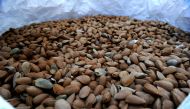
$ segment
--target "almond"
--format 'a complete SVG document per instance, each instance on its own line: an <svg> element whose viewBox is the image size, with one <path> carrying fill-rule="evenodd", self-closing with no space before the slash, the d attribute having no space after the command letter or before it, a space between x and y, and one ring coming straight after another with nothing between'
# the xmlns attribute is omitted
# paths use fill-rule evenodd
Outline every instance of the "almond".
<svg viewBox="0 0 190 109"><path fill-rule="evenodd" d="M54 94L55 94L59 95L64 93L64 87L58 84L54 84L53 86L53 90Z"/></svg>
<svg viewBox="0 0 190 109"><path fill-rule="evenodd" d="M127 96L125 100L127 103L132 104L138 105L141 104L145 104L147 102L145 100L135 95L130 94L130 95Z"/></svg>
<svg viewBox="0 0 190 109"><path fill-rule="evenodd" d="M87 98L85 103L86 107L91 108L94 103L96 102L96 98L94 94L93 93L89 94L89 96Z"/></svg>
<svg viewBox="0 0 190 109"><path fill-rule="evenodd" d="M84 87L83 86L79 92L79 97L82 98L86 98L89 94L91 89L89 88L91 87L85 86Z"/></svg>
<svg viewBox="0 0 190 109"><path fill-rule="evenodd" d="M11 98L11 92L8 90L2 87L0 87L0 94L4 99L8 99Z"/></svg>
<svg viewBox="0 0 190 109"><path fill-rule="evenodd" d="M28 77L20 77L22 78L17 78L16 81L17 84L25 85L30 84L32 83L32 79Z"/></svg>
<svg viewBox="0 0 190 109"><path fill-rule="evenodd" d="M147 83L145 83L144 86L144 90L149 93L157 95L159 95L159 91L158 90L154 85Z"/></svg>
<svg viewBox="0 0 190 109"><path fill-rule="evenodd" d="M69 85L65 87L64 90L64 94L69 95L74 93L78 93L80 89L80 87L76 85Z"/></svg>
<svg viewBox="0 0 190 109"><path fill-rule="evenodd" d="M41 89L34 86L30 86L26 88L26 91L29 95L34 96L38 96L36 95L42 94L43 91Z"/></svg>
<svg viewBox="0 0 190 109"><path fill-rule="evenodd" d="M34 97L33 99L33 103L36 104L40 104L44 99L48 97L48 94L43 93L41 94L40 94Z"/></svg>
<svg viewBox="0 0 190 109"><path fill-rule="evenodd" d="M174 86L171 82L165 80L161 80L159 81L155 81L154 84L158 86L162 87L167 90L169 91L173 90Z"/></svg>
<svg viewBox="0 0 190 109"><path fill-rule="evenodd" d="M85 75L81 75L81 76L76 77L76 81L77 80L83 84L87 84L90 83L90 79L91 80L89 76Z"/></svg>
<svg viewBox="0 0 190 109"><path fill-rule="evenodd" d="M164 68L162 72L164 75L170 74L176 72L176 67L172 66L171 66Z"/></svg>

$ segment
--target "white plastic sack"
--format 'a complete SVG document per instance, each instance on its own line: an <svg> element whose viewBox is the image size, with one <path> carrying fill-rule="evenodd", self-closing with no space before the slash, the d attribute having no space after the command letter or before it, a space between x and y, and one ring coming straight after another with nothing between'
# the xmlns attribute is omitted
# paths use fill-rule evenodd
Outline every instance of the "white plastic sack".
<svg viewBox="0 0 190 109"><path fill-rule="evenodd" d="M0 0L0 34L6 31L10 28L14 28L19 27L30 24L36 22L34 23L45 21L61 19L70 18L77 18L83 16L92 15L96 15L100 14L105 15L128 16L143 20L157 20L167 22L186 31L190 31L190 0ZM182 104L178 109L189 109L190 101L190 95Z"/></svg>
<svg viewBox="0 0 190 109"><path fill-rule="evenodd" d="M36 22L39 22L60 19L71 18L75 18L88 15L95 15L100 14L107 15L126 16L130 16L138 19L147 20L157 20L167 22L186 31L190 31L190 0L0 0L0 33L4 32L10 28L14 28L29 24Z"/></svg>

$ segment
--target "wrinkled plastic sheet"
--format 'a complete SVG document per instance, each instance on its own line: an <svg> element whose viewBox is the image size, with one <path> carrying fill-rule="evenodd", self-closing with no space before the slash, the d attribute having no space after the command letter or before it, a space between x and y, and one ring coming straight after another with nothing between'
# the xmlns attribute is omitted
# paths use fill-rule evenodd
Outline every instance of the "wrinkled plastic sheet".
<svg viewBox="0 0 190 109"><path fill-rule="evenodd" d="M33 23L37 23L46 21L63 19L70 18L78 18L84 16L105 15L124 16L128 16L139 19L144 20L156 20L166 22L174 26L181 28L182 30L190 32L190 0L0 0L0 34L6 31L10 28L15 28L19 27ZM178 109L189 109L190 105L190 96L188 96L184 102L180 105Z"/></svg>
<svg viewBox="0 0 190 109"><path fill-rule="evenodd" d="M30 24L35 22L36 23L45 21L61 19L70 18L77 18L83 16L95 15L99 14L104 15L127 16L143 20L155 20L167 22L172 25L180 28L185 31L190 31L190 0L13 0L0 0L0 33L4 32L10 28L15 28Z"/></svg>

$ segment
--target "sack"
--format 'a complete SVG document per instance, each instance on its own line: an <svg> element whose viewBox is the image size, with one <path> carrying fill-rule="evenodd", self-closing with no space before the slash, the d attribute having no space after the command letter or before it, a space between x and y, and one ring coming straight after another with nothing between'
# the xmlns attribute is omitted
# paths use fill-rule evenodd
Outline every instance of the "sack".
<svg viewBox="0 0 190 109"><path fill-rule="evenodd" d="M45 21L61 19L70 18L76 18L84 16L92 16L100 14L103 15L127 16L143 20L155 20L167 22L186 31L190 31L190 0L118 0L62 0L15 0L14 2L11 0L0 0L0 34L6 31L10 28L15 28L19 27L33 23L37 23Z"/></svg>

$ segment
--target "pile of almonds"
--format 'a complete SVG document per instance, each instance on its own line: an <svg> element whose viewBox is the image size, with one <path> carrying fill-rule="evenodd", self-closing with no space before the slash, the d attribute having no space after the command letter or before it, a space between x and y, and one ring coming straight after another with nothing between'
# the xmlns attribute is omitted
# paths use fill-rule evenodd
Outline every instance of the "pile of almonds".
<svg viewBox="0 0 190 109"><path fill-rule="evenodd" d="M190 34L182 31L163 22L151 21L142 21L125 17L101 16L87 17L79 19L72 19L57 21L51 21L38 24L33 24L16 29L11 29L3 34L0 38L0 95L4 98L17 109L88 109L92 108L97 109L172 109L177 108L190 91L190 54L189 50L190 46L189 40Z"/></svg>

